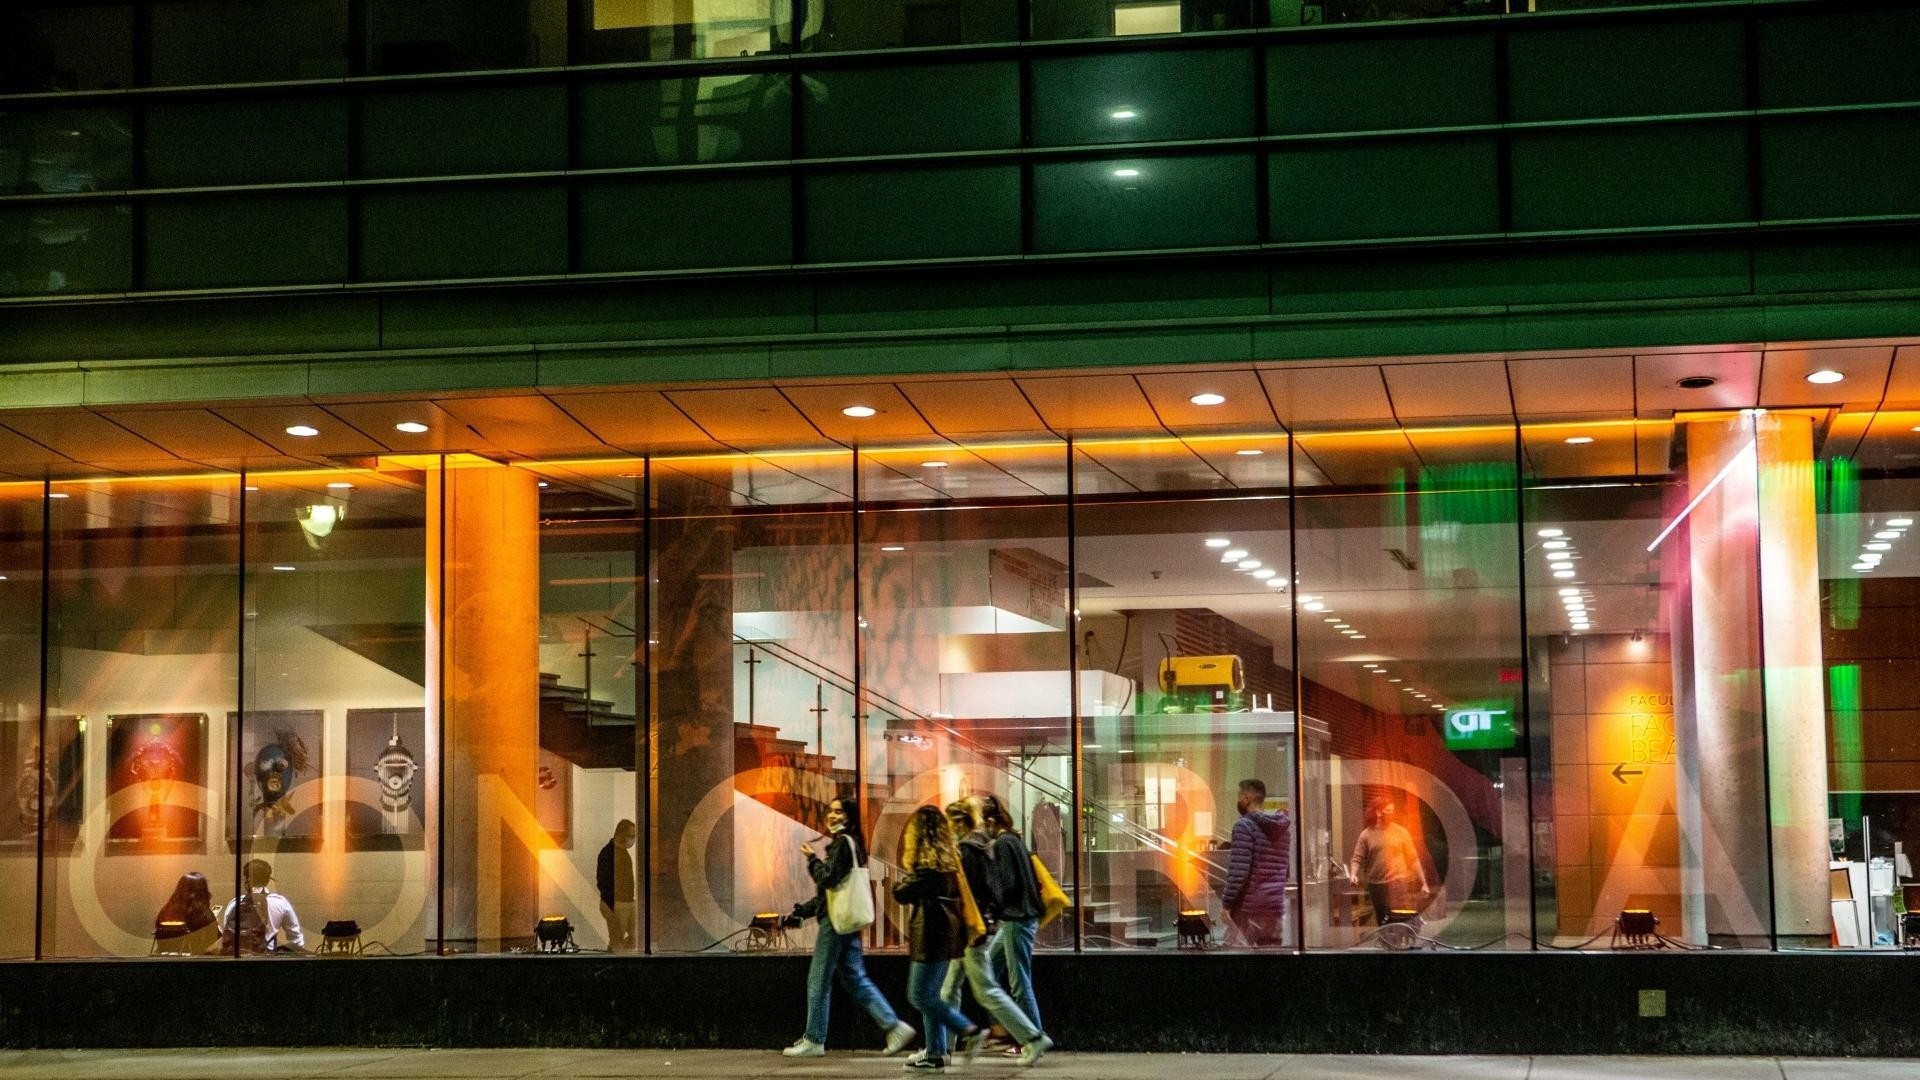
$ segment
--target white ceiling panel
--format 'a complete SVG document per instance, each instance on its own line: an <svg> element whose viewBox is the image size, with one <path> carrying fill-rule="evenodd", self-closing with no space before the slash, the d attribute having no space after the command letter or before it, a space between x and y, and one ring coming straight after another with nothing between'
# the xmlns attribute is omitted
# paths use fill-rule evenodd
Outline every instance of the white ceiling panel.
<svg viewBox="0 0 1920 1080"><path fill-rule="evenodd" d="M1449 418L1512 416L1513 402L1508 385L1506 365L1498 361L1475 361L1455 364L1396 364L1383 366L1382 371L1389 390L1393 411L1402 421Z"/></svg>
<svg viewBox="0 0 1920 1080"><path fill-rule="evenodd" d="M1641 418L1656 418L1679 411L1752 408L1759 403L1761 361L1759 352L1748 350L1723 350L1682 353L1637 354L1634 363L1636 409ZM1714 385L1694 390L1679 386L1680 379L1698 376L1714 378Z"/></svg>
<svg viewBox="0 0 1920 1080"><path fill-rule="evenodd" d="M1634 403L1633 359L1628 355L1516 359L1506 364L1513 395L1513 409L1520 417L1633 415Z"/></svg>
<svg viewBox="0 0 1920 1080"><path fill-rule="evenodd" d="M1393 423L1393 410L1380 369L1373 365L1317 368L1261 368L1258 373L1281 423L1290 428L1335 424L1383 425Z"/></svg>
<svg viewBox="0 0 1920 1080"><path fill-rule="evenodd" d="M1763 355L1760 402L1763 407L1851 404L1877 405L1885 395L1894 353L1893 346L1769 350ZM1845 377L1841 382L1821 384L1807 382L1806 375L1823 370L1837 372Z"/></svg>

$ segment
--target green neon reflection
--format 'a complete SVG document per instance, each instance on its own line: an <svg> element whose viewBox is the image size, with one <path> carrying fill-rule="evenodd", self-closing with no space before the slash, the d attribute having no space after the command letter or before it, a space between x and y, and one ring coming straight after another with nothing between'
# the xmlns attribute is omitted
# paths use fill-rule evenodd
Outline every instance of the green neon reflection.
<svg viewBox="0 0 1920 1080"><path fill-rule="evenodd" d="M1836 814L1849 821L1857 821L1861 813L1861 790L1864 784L1862 721L1861 672L1858 664L1835 664L1828 667L1828 705L1833 748L1834 787Z"/></svg>

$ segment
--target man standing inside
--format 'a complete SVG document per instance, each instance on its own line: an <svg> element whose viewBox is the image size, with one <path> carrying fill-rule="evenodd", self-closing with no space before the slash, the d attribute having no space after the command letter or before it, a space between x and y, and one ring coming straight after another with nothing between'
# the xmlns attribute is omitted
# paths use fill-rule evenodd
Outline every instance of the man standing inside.
<svg viewBox="0 0 1920 1080"><path fill-rule="evenodd" d="M1240 781L1237 804L1240 815L1232 830L1230 866L1222 896L1223 912L1251 947L1281 947L1286 919L1286 885L1290 868L1291 824L1286 812L1265 810L1266 788L1263 781L1257 778Z"/></svg>
<svg viewBox="0 0 1920 1080"><path fill-rule="evenodd" d="M630 850L636 841L637 828L631 820L622 819L617 824L612 837L599 853L596 872L596 881L602 913L606 926L609 952L630 952L635 950L636 878Z"/></svg>
<svg viewBox="0 0 1920 1080"><path fill-rule="evenodd" d="M1408 831L1394 820L1396 808L1391 801L1383 800L1375 805L1372 822L1359 835L1349 861L1348 878L1366 888L1378 925L1385 926L1389 913L1397 903L1407 903L1411 898L1410 885L1417 882L1419 898L1424 898L1429 891L1424 863Z"/></svg>

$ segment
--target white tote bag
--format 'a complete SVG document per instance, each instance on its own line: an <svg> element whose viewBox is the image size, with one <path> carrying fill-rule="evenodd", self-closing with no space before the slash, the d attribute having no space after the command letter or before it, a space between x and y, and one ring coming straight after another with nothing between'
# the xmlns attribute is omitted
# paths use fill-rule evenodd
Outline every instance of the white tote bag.
<svg viewBox="0 0 1920 1080"><path fill-rule="evenodd" d="M856 863L838 885L827 890L828 917L834 930L842 935L858 933L873 923L875 916L868 868Z"/></svg>

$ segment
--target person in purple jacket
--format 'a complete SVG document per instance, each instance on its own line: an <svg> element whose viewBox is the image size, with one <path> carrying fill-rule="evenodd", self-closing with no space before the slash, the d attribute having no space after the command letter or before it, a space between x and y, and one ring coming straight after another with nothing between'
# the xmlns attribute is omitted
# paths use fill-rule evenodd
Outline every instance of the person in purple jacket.
<svg viewBox="0 0 1920 1080"><path fill-rule="evenodd" d="M1237 805L1241 815L1232 829L1230 864L1221 902L1227 918L1252 947L1281 947L1286 919L1286 890L1291 854L1290 819L1286 813L1265 811L1266 785L1259 778L1240 781Z"/></svg>

